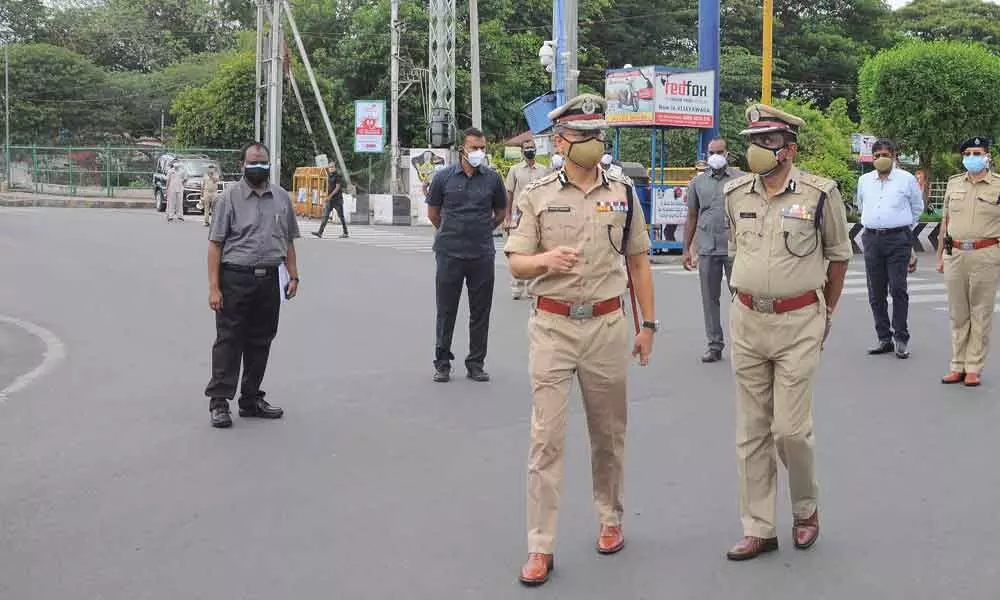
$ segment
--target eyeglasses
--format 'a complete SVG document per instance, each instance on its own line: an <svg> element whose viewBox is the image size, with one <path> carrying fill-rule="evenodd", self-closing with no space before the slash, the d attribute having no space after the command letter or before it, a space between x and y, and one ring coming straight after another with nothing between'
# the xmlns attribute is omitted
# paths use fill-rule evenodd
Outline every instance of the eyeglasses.
<svg viewBox="0 0 1000 600"><path fill-rule="evenodd" d="M892 154L890 152L884 151L886 152L878 152L873 154L874 159L875 158L892 158Z"/></svg>

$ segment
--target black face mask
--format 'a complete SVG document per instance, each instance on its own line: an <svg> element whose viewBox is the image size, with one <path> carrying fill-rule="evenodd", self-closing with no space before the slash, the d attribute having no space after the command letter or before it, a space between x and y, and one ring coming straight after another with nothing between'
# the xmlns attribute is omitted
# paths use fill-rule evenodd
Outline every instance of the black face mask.
<svg viewBox="0 0 1000 600"><path fill-rule="evenodd" d="M258 186L267 181L269 177L269 168L264 168L257 167L253 168L244 168L244 177L251 185Z"/></svg>
<svg viewBox="0 0 1000 600"><path fill-rule="evenodd" d="M525 150L523 153L525 158L531 160L529 159L534 159L536 155L536 150L532 149L528 150Z"/></svg>

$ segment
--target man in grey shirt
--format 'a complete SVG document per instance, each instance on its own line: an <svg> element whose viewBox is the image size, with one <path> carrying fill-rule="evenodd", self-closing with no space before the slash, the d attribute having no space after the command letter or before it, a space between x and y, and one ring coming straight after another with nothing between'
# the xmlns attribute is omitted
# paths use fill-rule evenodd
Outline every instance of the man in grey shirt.
<svg viewBox="0 0 1000 600"><path fill-rule="evenodd" d="M217 337L212 350L212 376L204 394L208 395L212 426L224 429L232 425L229 402L235 397L241 362L243 367L239 403L240 417L272 419L281 418L283 411L265 401L260 386L266 369L271 343L276 336L282 291L289 300L296 295L299 281L294 241L300 234L291 199L285 190L268 182L271 167L269 151L263 144L256 143L245 146L241 153L243 176L240 182L229 187L217 202L210 228L208 253L209 305L216 314ZM278 266L286 264L289 280L284 290L279 290Z"/></svg>
<svg viewBox="0 0 1000 600"><path fill-rule="evenodd" d="M686 222L683 257L684 268L689 271L697 267L699 271L703 309L708 348L701 360L706 363L721 361L724 342L720 313L721 280L724 274L728 285L731 276L733 260L728 256L728 232L725 217L725 205L724 188L726 183L745 174L737 169L728 167L728 151L726 139L717 138L708 143L708 167L691 181L688 191L688 213ZM698 244L697 255L693 254L692 249L696 231Z"/></svg>

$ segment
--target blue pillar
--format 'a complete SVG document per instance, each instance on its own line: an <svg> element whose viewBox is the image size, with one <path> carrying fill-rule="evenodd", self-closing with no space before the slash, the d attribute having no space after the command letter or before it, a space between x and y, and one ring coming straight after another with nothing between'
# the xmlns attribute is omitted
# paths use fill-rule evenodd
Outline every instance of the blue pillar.
<svg viewBox="0 0 1000 600"><path fill-rule="evenodd" d="M713 129L702 129L699 138L698 159L704 159L709 141L719 135L719 119L720 115L719 92L720 82L719 78L720 56L720 0L699 0L698 38L699 70L714 70L715 74L714 97L713 102L714 124Z"/></svg>
<svg viewBox="0 0 1000 600"><path fill-rule="evenodd" d="M557 106L561 106L566 103L565 90L566 65L562 55L565 50L567 40L566 39L564 22L565 6L565 0L553 0L553 39L555 42L554 73L554 90L556 93L556 98Z"/></svg>

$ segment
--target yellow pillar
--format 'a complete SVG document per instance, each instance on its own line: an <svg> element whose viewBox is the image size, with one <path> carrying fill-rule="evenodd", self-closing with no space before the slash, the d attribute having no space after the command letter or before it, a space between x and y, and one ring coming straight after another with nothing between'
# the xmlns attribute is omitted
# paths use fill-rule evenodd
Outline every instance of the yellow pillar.
<svg viewBox="0 0 1000 600"><path fill-rule="evenodd" d="M762 85L761 101L765 104L770 104L772 100L772 80L773 58L772 54L773 42L772 38L773 24L773 0L764 0L763 5L763 37L762 60Z"/></svg>

